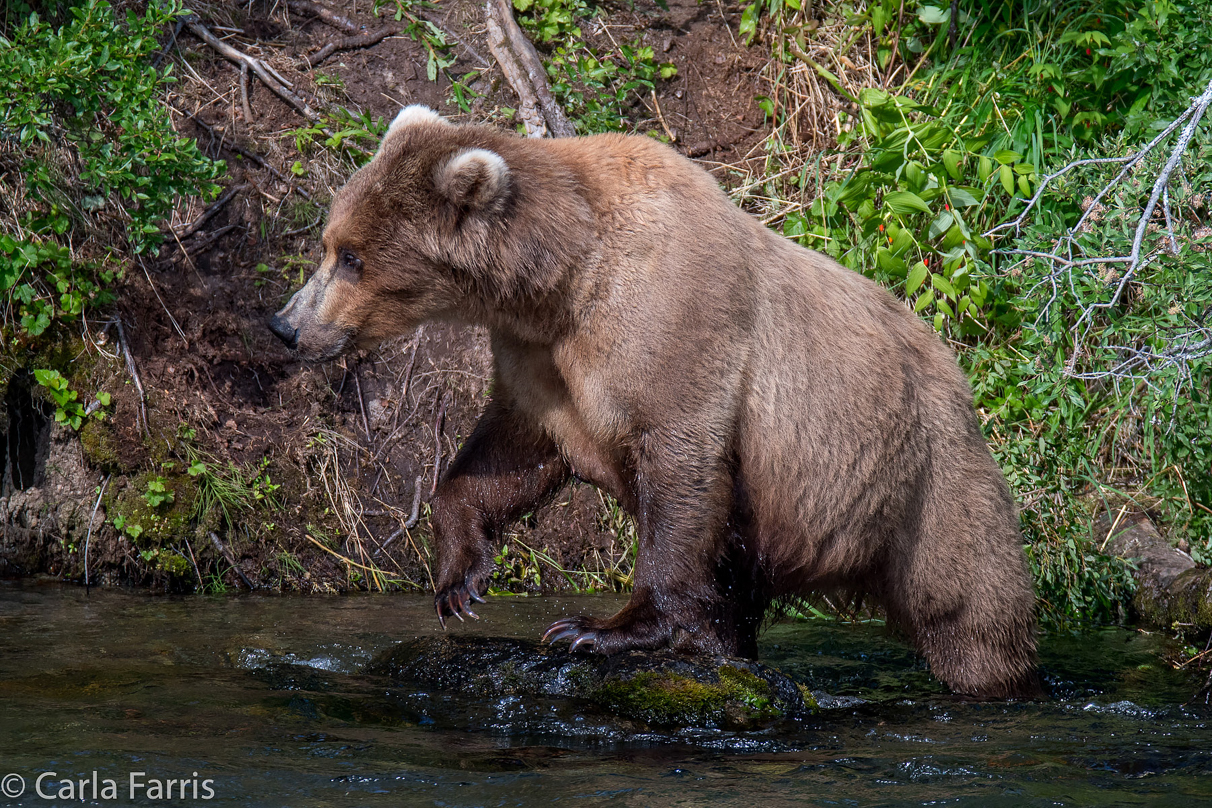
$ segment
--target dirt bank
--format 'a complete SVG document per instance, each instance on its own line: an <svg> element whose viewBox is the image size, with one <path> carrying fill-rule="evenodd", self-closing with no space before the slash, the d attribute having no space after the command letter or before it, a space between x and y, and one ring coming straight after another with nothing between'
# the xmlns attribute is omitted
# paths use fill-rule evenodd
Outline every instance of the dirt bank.
<svg viewBox="0 0 1212 808"><path fill-rule="evenodd" d="M164 57L179 78L165 98L179 130L229 166L221 202L207 217L202 203L182 204L172 225L179 231L156 256L128 269L111 313L38 355L16 352L4 374L6 470L0 495L0 576L44 574L96 584L136 584L167 590L268 588L311 591L429 587L432 558L427 509L437 478L472 428L487 393L491 359L483 332L435 324L371 352L316 367L296 362L267 330L266 321L314 268L326 202L359 161L356 152L335 147L296 110L254 79L242 88L241 71L185 27L164 32ZM513 126L516 97L489 60L480 3L446 0L424 13L429 36L399 32L368 48L342 50L310 69L304 59L347 33L286 3L194 4L198 19L225 43L271 66L313 110L353 112L327 122L360 148L373 148L375 131L404 103L427 103L455 119ZM736 6L675 0L666 7L608 2L582 29L589 46L609 51L622 42L652 48L656 59L678 69L651 94L629 96L624 109L631 127L666 139L713 167L742 159L766 133L757 104L763 61L735 40ZM498 540L503 550L499 587L520 590L625 586L631 569L631 527L615 506L588 485L574 485ZM79 431L53 421L54 408L28 374L43 367L55 367L104 419L89 417ZM380 27L365 3L344 0L325 7L369 31ZM436 31L451 45L438 56L454 61L428 78Z"/></svg>

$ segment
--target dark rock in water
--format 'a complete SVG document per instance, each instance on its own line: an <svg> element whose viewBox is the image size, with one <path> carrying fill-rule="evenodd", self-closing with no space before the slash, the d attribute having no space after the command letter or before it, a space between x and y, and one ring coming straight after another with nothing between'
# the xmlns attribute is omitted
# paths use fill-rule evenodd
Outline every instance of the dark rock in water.
<svg viewBox="0 0 1212 808"><path fill-rule="evenodd" d="M1190 554L1172 546L1156 529L1146 514L1121 512L1114 520L1110 512L1104 512L1093 524L1093 541L1107 554L1135 560L1137 565L1134 574L1138 585L1133 604L1141 620L1150 625L1167 628L1179 625L1193 632L1212 628L1212 569L1197 566Z"/></svg>
<svg viewBox="0 0 1212 808"><path fill-rule="evenodd" d="M803 718L814 713L818 707L811 694L778 671L752 661L729 658L682 657L668 652L632 652L609 657L581 654L522 640L460 636L413 639L385 651L365 672L385 676L402 683L458 693L466 697L535 696L579 699L610 713L657 727L716 727L747 730L783 719Z"/></svg>

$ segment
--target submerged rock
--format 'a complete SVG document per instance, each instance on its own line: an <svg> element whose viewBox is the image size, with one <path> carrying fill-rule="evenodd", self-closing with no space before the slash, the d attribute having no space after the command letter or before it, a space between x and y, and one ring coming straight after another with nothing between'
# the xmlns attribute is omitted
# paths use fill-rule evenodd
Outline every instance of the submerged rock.
<svg viewBox="0 0 1212 808"><path fill-rule="evenodd" d="M813 696L780 672L756 662L730 658L681 657L670 652L633 652L607 657L571 652L523 640L462 636L416 638L387 650L365 670L409 685L454 692L466 697L535 696L577 699L609 713L657 727L719 727L750 730L779 720L806 717L818 710Z"/></svg>

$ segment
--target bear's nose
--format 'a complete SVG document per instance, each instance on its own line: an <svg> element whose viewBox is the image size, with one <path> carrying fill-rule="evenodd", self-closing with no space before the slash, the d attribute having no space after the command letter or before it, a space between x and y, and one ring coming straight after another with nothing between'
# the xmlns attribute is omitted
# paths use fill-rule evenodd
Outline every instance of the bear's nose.
<svg viewBox="0 0 1212 808"><path fill-rule="evenodd" d="M273 334L283 341L289 349L295 349L297 345L297 339L298 329L290 325L287 320L279 315L275 315L271 320L269 324L269 328Z"/></svg>

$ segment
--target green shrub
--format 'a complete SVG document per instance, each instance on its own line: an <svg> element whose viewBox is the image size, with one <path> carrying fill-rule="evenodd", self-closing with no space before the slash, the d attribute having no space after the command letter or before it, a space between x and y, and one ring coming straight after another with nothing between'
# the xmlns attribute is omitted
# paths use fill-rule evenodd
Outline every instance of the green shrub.
<svg viewBox="0 0 1212 808"><path fill-rule="evenodd" d="M77 319L88 305L108 302L108 289L123 273L123 259L152 251L165 239L164 224L180 197L213 194L224 165L204 157L193 140L177 136L162 98L164 85L173 80L168 69L160 71L149 64L158 47L155 32L185 12L175 0L152 0L141 17L129 11L121 22L105 0L89 0L69 9L71 21L55 29L32 13L0 44L0 164L6 206L13 213L0 224L0 289L7 303L3 331L10 336L19 331L36 338L55 322Z"/></svg>
<svg viewBox="0 0 1212 808"><path fill-rule="evenodd" d="M1212 562L1212 393L1207 372L1212 343L1206 321L1212 310L1207 195L1212 178L1206 120L1169 187L1179 250L1171 251L1159 214L1144 243L1146 261L1115 305L1110 305L1123 267L1093 266L1080 271L1008 251L1053 252L1122 164L1095 166L1074 171L1047 188L1019 231L1004 231L995 243L981 234L1020 213L1043 175L1074 159L1125 155L1182 112L1212 77L1212 32L1191 22L1212 14L1212 0L1180 2L1057 4L1040 0L960 4L973 16L959 20L959 48L949 49L949 3L906 3L880 0L838 12L854 25L850 43L869 36L880 68L890 69L891 45L897 42L912 78L896 89L865 88L854 99L859 114L844 122L838 148L850 154L848 171L831 177L771 143L771 154L789 181L784 197L805 199L802 207L789 203L783 232L900 292L959 348L991 446L1022 506L1022 522L1045 625L1095 624L1122 619L1134 588L1130 564L1104 554L1089 525L1099 510L1147 510L1172 539L1186 538L1197 561ZM1104 197L1071 242L1072 258L1126 255L1164 155L1157 154ZM794 3L778 0L750 7L747 35L768 37L777 59L803 61L845 95L840 79L810 59L802 44L809 25ZM784 114L795 105L758 99L769 115Z"/></svg>

